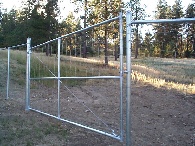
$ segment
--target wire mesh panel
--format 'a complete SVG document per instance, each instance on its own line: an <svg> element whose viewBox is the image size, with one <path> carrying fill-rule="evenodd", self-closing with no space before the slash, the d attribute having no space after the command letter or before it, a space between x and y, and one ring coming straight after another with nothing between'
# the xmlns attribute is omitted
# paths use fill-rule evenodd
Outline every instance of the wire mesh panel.
<svg viewBox="0 0 195 146"><path fill-rule="evenodd" d="M68 34L61 37L36 46L31 49L29 60L30 84L30 90L29 109L61 120L102 134L118 139L122 140L122 104L123 100L122 96L123 62L123 48L118 44L123 44L120 38L122 35L122 29L120 29L121 34L117 33L113 39L113 35L112 30L110 30L110 34L112 34L105 39L105 35L98 31L105 25L107 25L118 31L119 27L118 17L115 18L80 31L74 32L72 34ZM118 25L113 25L114 22ZM122 21L122 15L120 17Z"/></svg>

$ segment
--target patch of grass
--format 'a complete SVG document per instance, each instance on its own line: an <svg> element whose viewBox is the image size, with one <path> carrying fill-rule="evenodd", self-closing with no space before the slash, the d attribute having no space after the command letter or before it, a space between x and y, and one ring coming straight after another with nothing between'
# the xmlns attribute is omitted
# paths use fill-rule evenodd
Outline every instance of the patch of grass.
<svg viewBox="0 0 195 146"><path fill-rule="evenodd" d="M44 130L42 131L45 135L54 134L58 134L61 136L58 138L66 138L67 136L68 131L63 129L60 125L56 124L45 124L44 126Z"/></svg>
<svg viewBox="0 0 195 146"><path fill-rule="evenodd" d="M11 115L13 116L1 117L0 120L0 129L1 127L0 136L0 145L34 145L39 144L39 142L43 141L44 137L48 135L55 135L59 140L63 141L67 138L68 132L67 130L57 124L53 123L42 122L40 123L31 118L32 119L24 119L23 117L17 116L15 116Z"/></svg>
<svg viewBox="0 0 195 146"><path fill-rule="evenodd" d="M26 65L26 52L25 51L11 50L10 53L10 58L15 61L17 62L15 63L22 65Z"/></svg>
<svg viewBox="0 0 195 146"><path fill-rule="evenodd" d="M25 80L26 68L25 63L26 65L26 56L24 51L20 51L14 50L16 51L11 50L10 53L10 80L20 85L25 85ZM0 56L1 60L0 65L1 72L0 75L2 78L7 78L7 65L8 61L7 56L7 50L2 50L4 51L0 51ZM5 83L3 83L4 85L5 87ZM2 79L4 80L6 79Z"/></svg>

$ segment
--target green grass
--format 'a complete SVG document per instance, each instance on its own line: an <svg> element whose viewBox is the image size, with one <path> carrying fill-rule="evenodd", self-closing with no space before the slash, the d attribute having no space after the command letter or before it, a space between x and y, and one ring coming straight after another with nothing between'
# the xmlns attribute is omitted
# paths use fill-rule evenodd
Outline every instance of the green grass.
<svg viewBox="0 0 195 146"><path fill-rule="evenodd" d="M5 51L1 51L0 54L0 90L4 88L2 87L5 87L6 81L7 69L7 65L6 67L5 63L7 60L6 52Z"/></svg>
<svg viewBox="0 0 195 146"><path fill-rule="evenodd" d="M26 118L20 116L16 116L12 115L13 116L1 116L0 121L0 130L1 128L0 135L0 144L1 146L12 145L33 145L40 144L42 141L44 144L44 137L48 136L49 135L55 135L59 141L63 141L67 139L68 133L69 132L57 123L50 123L42 121L41 123L39 120L39 122L34 119L31 117L27 119L24 119Z"/></svg>
<svg viewBox="0 0 195 146"><path fill-rule="evenodd" d="M25 63L26 65L26 59L25 52L21 51L16 51L18 50L12 51L14 50L10 51L10 80L14 83L24 86L25 84L25 80L26 68ZM5 50L1 51L0 52L1 64L0 68L1 66L1 77L6 78L7 78L7 65L8 61L7 56L7 51Z"/></svg>

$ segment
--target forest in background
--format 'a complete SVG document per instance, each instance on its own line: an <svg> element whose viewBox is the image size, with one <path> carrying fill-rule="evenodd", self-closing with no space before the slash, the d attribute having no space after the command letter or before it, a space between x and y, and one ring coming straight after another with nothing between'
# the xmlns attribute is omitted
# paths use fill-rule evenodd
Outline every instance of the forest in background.
<svg viewBox="0 0 195 146"><path fill-rule="evenodd" d="M68 14L63 20L59 21L59 17L61 14L58 0L24 0L22 4L22 9L13 9L9 11L3 10L1 8L0 15L0 48L26 43L26 37L32 38L32 46L42 43L60 36L66 34L79 30L83 28L100 22L119 15L121 8L130 7L133 13L133 20L144 20L147 16L145 9L140 2L142 0L132 0L128 3L124 3L120 0L93 0L89 1L85 0L71 0L75 5L75 11ZM176 24L178 23L168 24L164 24L152 25L153 33L147 32L145 34L141 34L141 25L137 25L133 26L133 51L136 59L141 54L152 57L169 57L184 58L195 57L195 23ZM82 33L73 38L67 38L66 43L70 46L68 51L72 51L80 44L84 50L82 54L84 58L88 54L93 54L96 46L101 47L105 54L110 50L116 50L119 41L118 24L116 21L107 25L87 31L86 33ZM195 18L195 2L189 4L186 10L184 10L181 4L182 0L176 0L173 6L168 5L166 0L159 0L156 9L154 18L157 19ZM84 16L76 17L82 10L84 10ZM92 34L95 39L97 40L91 39ZM114 40L114 42L109 40ZM74 55L74 52L71 54ZM54 47L53 51L55 51ZM118 52L114 54L120 53Z"/></svg>

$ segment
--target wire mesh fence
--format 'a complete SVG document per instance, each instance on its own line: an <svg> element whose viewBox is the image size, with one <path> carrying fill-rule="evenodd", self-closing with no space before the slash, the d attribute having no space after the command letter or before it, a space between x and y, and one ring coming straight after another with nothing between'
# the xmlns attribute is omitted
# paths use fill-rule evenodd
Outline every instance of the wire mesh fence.
<svg viewBox="0 0 195 146"><path fill-rule="evenodd" d="M25 85L25 78L26 70L25 66L26 62L26 44L22 44L20 45L14 46L6 48L0 50L1 52L1 70L2 68L1 75L1 92L2 96L6 98L6 99L10 98L14 98L15 93L18 92L16 93L20 92L22 97L23 95L24 97L25 89L23 88Z"/></svg>
<svg viewBox="0 0 195 146"><path fill-rule="evenodd" d="M123 131L122 126L122 104L123 100L122 95L122 82L123 76L122 72L123 66L122 62L123 60L123 55L121 50L119 54L119 49L123 49L123 48L118 45L117 46L115 41L119 41L122 34L117 34L114 39L107 35L108 38L104 38L105 35L101 34L103 32L97 32L102 25L112 25L113 21L120 22L116 18L86 29L63 36L60 38L52 40L34 47L30 50L29 71L30 75L29 80L30 84L29 97L28 101L29 103L29 109L67 122L117 139L122 140L122 135ZM112 29L119 29L119 24ZM115 52L113 54L113 48L115 48Z"/></svg>

